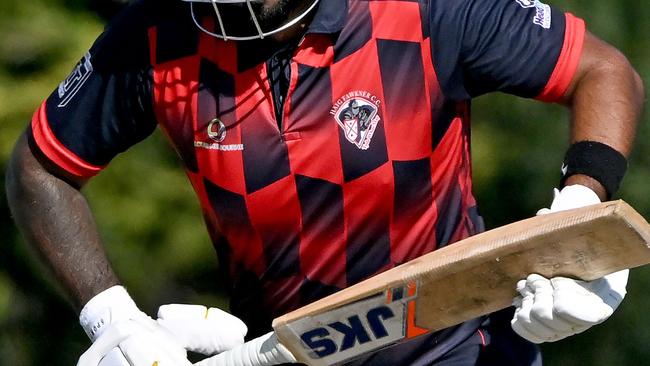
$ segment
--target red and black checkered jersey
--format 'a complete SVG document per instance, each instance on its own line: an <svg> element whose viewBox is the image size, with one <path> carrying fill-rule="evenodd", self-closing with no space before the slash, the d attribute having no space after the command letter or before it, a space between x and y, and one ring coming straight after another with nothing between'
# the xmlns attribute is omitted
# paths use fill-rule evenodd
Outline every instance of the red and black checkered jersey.
<svg viewBox="0 0 650 366"><path fill-rule="evenodd" d="M191 19L188 5L178 0L140 0L113 21L74 70L33 116L30 138L50 160L73 175L89 177L99 172L113 157L161 127L180 156L201 204L222 265L228 269L232 288L232 311L246 321L254 334L266 330L272 318L411 259L483 230L471 184L469 101L475 96L496 90L552 102L560 98L567 89L580 59L585 30L583 21L533 0L322 0L306 35L289 53L286 94L278 97L269 61L281 48L271 40L239 42L220 40L198 30ZM214 21L208 16L200 18L205 28L214 29Z"/></svg>

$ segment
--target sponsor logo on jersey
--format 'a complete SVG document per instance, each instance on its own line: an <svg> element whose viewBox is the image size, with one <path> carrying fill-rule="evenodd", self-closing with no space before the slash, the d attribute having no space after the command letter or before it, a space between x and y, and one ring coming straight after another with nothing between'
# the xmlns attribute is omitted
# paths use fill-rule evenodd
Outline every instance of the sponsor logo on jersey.
<svg viewBox="0 0 650 366"><path fill-rule="evenodd" d="M535 7L538 1L539 0L516 0L516 1L521 7L526 8L530 8Z"/></svg>
<svg viewBox="0 0 650 366"><path fill-rule="evenodd" d="M207 133L209 138L213 140L218 143L224 142L227 133L225 124L219 119L215 118L208 124Z"/></svg>
<svg viewBox="0 0 650 366"><path fill-rule="evenodd" d="M227 136L227 128L223 122L218 118L215 118L209 122L206 130L207 136L212 142L200 141L194 141L194 146L197 148L222 151L241 151L245 148L243 144L222 144Z"/></svg>
<svg viewBox="0 0 650 366"><path fill-rule="evenodd" d="M368 149L377 126L381 119L379 113L379 109L381 102L379 98L372 94L366 91L352 91L339 98L331 108L330 113L334 118L336 122L343 131L347 140L362 150Z"/></svg>
<svg viewBox="0 0 650 366"><path fill-rule="evenodd" d="M406 339L426 333L427 331L414 325L415 303L417 296L417 283L413 282L407 285L389 289L383 293L363 299L318 315L301 319L287 325L290 330L301 339L303 348L301 353L305 356L315 360L320 360L329 365L337 364L351 360L368 352L382 348Z"/></svg>
<svg viewBox="0 0 650 366"><path fill-rule="evenodd" d="M538 0L515 0L521 7L526 9L531 8L535 8L535 14L533 18L533 23L545 29L550 29L551 25L551 20L552 16L551 9L549 5L545 4Z"/></svg>
<svg viewBox="0 0 650 366"><path fill-rule="evenodd" d="M550 29L551 25L552 12L550 6L544 3L538 2L536 6L536 13L533 19L533 23L540 26L545 29Z"/></svg>
<svg viewBox="0 0 650 366"><path fill-rule="evenodd" d="M60 100L58 107L61 108L67 106L89 78L93 71L93 66L91 62L91 55L88 51L81 60L75 67L70 75L62 82L58 85L58 96Z"/></svg>

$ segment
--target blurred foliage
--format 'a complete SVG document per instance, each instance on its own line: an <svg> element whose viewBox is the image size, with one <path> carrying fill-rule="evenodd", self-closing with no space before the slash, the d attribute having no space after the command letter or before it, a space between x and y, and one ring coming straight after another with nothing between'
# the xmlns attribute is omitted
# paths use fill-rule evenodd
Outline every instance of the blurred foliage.
<svg viewBox="0 0 650 366"><path fill-rule="evenodd" d="M143 309L152 315L158 304L182 301L227 307L223 282L218 278L216 262L196 200L176 158L157 132L153 137L117 158L108 169L85 188L105 239L109 255L122 279ZM567 112L562 108L502 95L490 95L475 100L473 141L475 190L488 226L493 227L529 216L550 201L552 187L558 182L560 162L567 145ZM24 129L33 111L67 74L103 28L104 21L119 5L117 0L3 0L0 4L0 169L4 171L14 142ZM0 196L0 365L73 365L88 343L64 294L22 239L11 222L5 195ZM628 297L613 317L604 324L570 339L543 347L546 365L640 365L650 358L650 323L645 311L650 301L650 269L644 268L632 271ZM633 0L554 0L553 4L582 16L592 31L624 52L645 80L650 80L650 9L645 2ZM646 116L641 125L629 171L619 195L635 206L645 217L650 218L650 127Z"/></svg>

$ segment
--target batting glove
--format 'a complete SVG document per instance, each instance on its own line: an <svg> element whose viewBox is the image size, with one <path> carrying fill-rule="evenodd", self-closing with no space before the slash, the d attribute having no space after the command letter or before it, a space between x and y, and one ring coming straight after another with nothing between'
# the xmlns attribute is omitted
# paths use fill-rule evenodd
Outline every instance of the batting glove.
<svg viewBox="0 0 650 366"><path fill-rule="evenodd" d="M537 274L532 274L518 282L517 289L520 295L513 300L513 304L516 308L511 324L514 331L524 338L534 343L553 342L584 331L595 325L603 322L615 311L625 296L629 270L622 270L593 281L581 281L563 277L546 278ZM550 209L542 209L536 214L540 215L600 203L599 197L590 189L580 185L572 185L559 190L555 189L555 196Z"/></svg>
<svg viewBox="0 0 650 366"><path fill-rule="evenodd" d="M120 286L115 286L99 294L88 302L82 311L80 317L80 323L94 344L79 358L78 366L190 366L186 352L188 350L210 355L242 344L247 330L246 326L236 317L217 309L194 305L167 305L159 309L159 319L155 321L139 310L124 288Z"/></svg>

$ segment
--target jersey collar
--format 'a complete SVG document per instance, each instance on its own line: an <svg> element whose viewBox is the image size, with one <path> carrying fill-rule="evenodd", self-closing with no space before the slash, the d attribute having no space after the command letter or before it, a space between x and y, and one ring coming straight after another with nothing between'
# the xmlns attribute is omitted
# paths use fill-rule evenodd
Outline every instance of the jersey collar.
<svg viewBox="0 0 650 366"><path fill-rule="evenodd" d="M348 0L320 0L320 3L316 11L314 18L309 26L307 33L311 33L332 34L340 32L342 30L346 20L348 11Z"/></svg>

